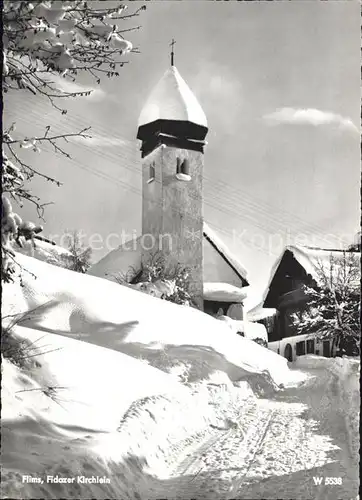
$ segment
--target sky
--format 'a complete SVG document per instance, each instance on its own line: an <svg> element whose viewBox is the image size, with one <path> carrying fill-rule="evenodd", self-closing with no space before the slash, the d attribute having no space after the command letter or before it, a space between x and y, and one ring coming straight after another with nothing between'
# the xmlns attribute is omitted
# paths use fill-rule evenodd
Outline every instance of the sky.
<svg viewBox="0 0 362 500"><path fill-rule="evenodd" d="M198 99L208 119L209 130L205 155L204 217L248 270L250 284L260 291L265 287L273 264L286 244L306 244L331 248L350 243L359 229L360 185L360 33L358 2L302 2L250 2L168 1L146 2L147 10L134 20L125 21L128 26L141 24L141 29L129 33L129 39L140 52L131 54L118 79L105 79L98 87L94 81L83 78L72 84L74 88L96 88L90 97L70 100L66 103L67 115L61 115L44 100L22 93L8 94L5 101L5 123L16 122L18 136L34 136L50 124L54 130L73 132L91 125L92 140L77 139L65 145L71 160L45 149L40 153L26 153L34 166L62 182L60 189L40 179L34 179L32 189L45 201L53 201L46 208L44 234L59 242L60 236L69 229L80 229L93 248L93 260L96 261L117 246L117 237L108 235L141 234L141 158L136 137L138 117L148 95L170 64L170 41L175 38L175 65ZM21 211L22 217L37 220L33 206L25 206Z"/></svg>

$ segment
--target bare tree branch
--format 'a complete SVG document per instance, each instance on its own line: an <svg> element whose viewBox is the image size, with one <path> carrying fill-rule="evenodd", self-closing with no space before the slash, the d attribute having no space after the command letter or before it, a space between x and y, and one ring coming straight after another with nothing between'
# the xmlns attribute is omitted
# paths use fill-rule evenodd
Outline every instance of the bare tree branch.
<svg viewBox="0 0 362 500"><path fill-rule="evenodd" d="M4 0L3 5L3 65L2 80L4 92L25 91L45 99L63 115L68 112L63 105L68 99L89 96L93 91L81 88L74 91L59 83L59 76L70 82L75 82L80 74L85 75L99 84L102 77L112 78L120 76L119 70L128 62L124 57L139 52L123 35L140 30L140 25L134 26L127 24L147 8L143 5L126 14L128 6L122 3L110 8L106 1L101 8L98 3L81 0L74 0L61 2L34 0L30 2ZM44 203L28 188L28 184L36 175L60 187L61 183L52 177L39 171L22 158L20 148L31 148L38 152L38 145L49 144L55 153L71 159L70 155L61 144L75 137L90 138L88 127L77 132L50 134L50 126L45 127L44 135L25 138L12 137L13 126L3 133L3 167L2 172L3 192L22 206L25 201L32 203L36 209L38 217L43 220L45 207L51 203ZM39 230L40 226L25 224L13 210L9 199L3 195L2 237L2 280L11 281L14 270L15 259L12 251L12 243L20 243L22 234L29 234L33 231Z"/></svg>

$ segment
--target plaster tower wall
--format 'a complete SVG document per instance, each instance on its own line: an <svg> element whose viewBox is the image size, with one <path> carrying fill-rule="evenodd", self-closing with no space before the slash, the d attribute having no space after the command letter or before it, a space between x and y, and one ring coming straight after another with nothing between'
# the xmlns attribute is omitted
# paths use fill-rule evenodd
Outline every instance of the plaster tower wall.
<svg viewBox="0 0 362 500"><path fill-rule="evenodd" d="M202 304L203 272L203 200L202 196L203 162L203 156L201 152L167 146L163 144L143 159L143 194L142 227L143 240L142 249L142 260L144 264L150 261L156 253L162 254L169 266L176 266L178 263L191 270L192 290L199 303ZM180 181L176 176L177 163L185 160L188 159L190 180L188 182ZM151 165L154 169L155 177L151 182L149 177Z"/></svg>

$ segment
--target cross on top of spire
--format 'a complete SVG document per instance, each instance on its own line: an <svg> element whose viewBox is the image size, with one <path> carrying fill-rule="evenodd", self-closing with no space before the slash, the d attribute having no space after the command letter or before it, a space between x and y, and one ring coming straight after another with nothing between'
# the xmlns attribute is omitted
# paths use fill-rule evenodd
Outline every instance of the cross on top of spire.
<svg viewBox="0 0 362 500"><path fill-rule="evenodd" d="M171 50L171 66L174 66L174 46L176 42L173 38L171 44L170 42Z"/></svg>

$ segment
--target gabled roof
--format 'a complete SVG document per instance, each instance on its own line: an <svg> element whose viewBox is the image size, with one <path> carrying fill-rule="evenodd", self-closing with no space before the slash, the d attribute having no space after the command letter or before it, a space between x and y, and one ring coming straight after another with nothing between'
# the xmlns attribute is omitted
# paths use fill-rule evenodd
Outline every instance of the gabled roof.
<svg viewBox="0 0 362 500"><path fill-rule="evenodd" d="M151 93L144 106L141 112L138 123L139 127L161 119L164 120L187 121L207 128L207 120L205 114L195 96L181 76L175 66L171 66L165 73Z"/></svg>
<svg viewBox="0 0 362 500"><path fill-rule="evenodd" d="M212 245L218 252L221 256L229 265L236 273L241 279L247 282L247 272L235 255L232 253L224 243L204 221L203 230L204 236Z"/></svg>
<svg viewBox="0 0 362 500"><path fill-rule="evenodd" d="M308 275L310 275L317 283L320 279L320 272L322 268L324 272L329 272L331 261L331 256L335 263L337 262L342 258L344 253L358 255L360 255L360 252L353 252L345 250L321 248L315 247L291 245L290 246L286 246L284 250L273 266L270 275L269 281L263 296L262 304L264 304L276 273L280 265L283 258L287 252L291 253L296 261L301 265ZM337 265L335 269L339 269Z"/></svg>
<svg viewBox="0 0 362 500"><path fill-rule="evenodd" d="M90 268L87 273L94 276L106 278L112 280L116 275L121 273L124 274L128 273L130 269L134 270L135 274L141 270L141 255L142 251L141 244L141 237L135 237L130 240L122 244L107 254Z"/></svg>
<svg viewBox="0 0 362 500"><path fill-rule="evenodd" d="M121 245L117 248L109 253L89 269L88 273L95 276L104 277L111 279L114 274L122 272L127 273L131 267L136 272L141 269L141 237L137 237ZM210 228L205 222L204 225L203 235L226 263L246 285L248 285L247 276L247 272L235 256L231 253L227 247L220 239Z"/></svg>
<svg viewBox="0 0 362 500"><path fill-rule="evenodd" d="M331 257L338 268L338 262L343 256L346 250L331 249L303 246L289 246L285 248L291 252L292 252L293 256L309 275L317 281L319 280L319 274L322 268L325 272L329 272L331 261ZM352 252L348 251L347 254L360 254L357 252Z"/></svg>

